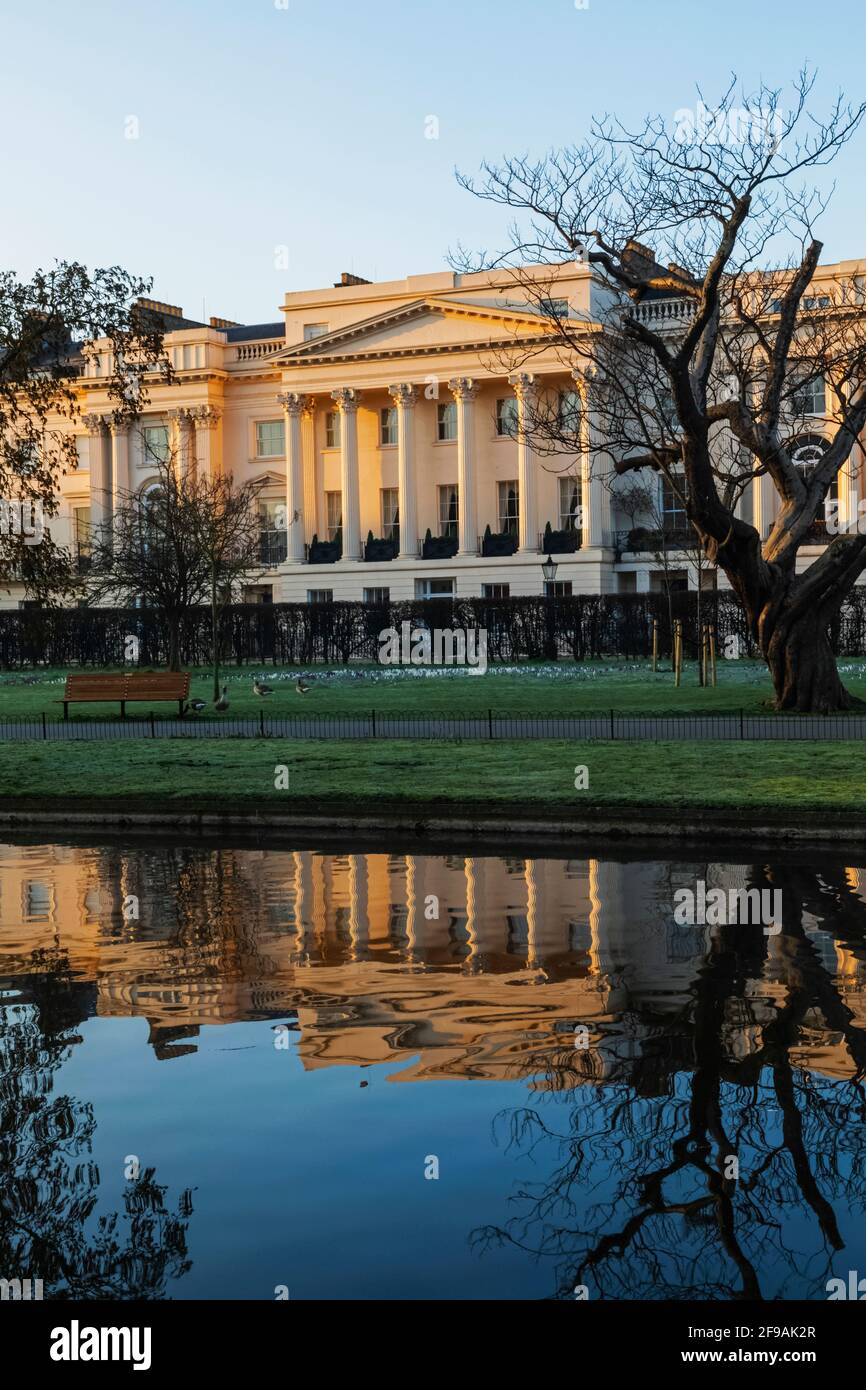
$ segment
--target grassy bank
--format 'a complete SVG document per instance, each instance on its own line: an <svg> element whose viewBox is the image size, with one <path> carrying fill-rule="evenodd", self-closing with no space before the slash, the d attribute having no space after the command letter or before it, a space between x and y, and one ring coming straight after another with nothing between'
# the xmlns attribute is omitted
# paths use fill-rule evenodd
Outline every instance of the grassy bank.
<svg viewBox="0 0 866 1390"><path fill-rule="evenodd" d="M160 803L194 802L229 811L281 805L293 810L329 799L353 808L427 799L480 808L491 803L584 811L589 806L704 808L755 810L862 812L866 807L862 752L853 744L671 743L619 743L554 740L521 744L451 744L426 742L336 743L241 739L208 744L136 740L81 744L8 743L4 745L0 805L27 800L50 810L79 801ZM575 790L575 766L586 765L590 781L587 790ZM277 766L288 768L289 790L274 786Z"/></svg>
<svg viewBox="0 0 866 1390"><path fill-rule="evenodd" d="M686 666L682 686L675 688L670 670L652 671L649 662L577 662L491 669L481 677L453 671L390 669L379 667L317 668L306 675L313 687L306 696L296 693L297 668L230 668L225 675L232 716L256 712L264 705L272 714L369 712L386 713L485 713L489 708L501 714L524 712L547 714L606 711L612 707L624 713L722 713L742 709L747 713L768 713L773 691L763 664L751 661L719 662L717 687L700 688L695 665ZM41 671L0 674L0 717L60 717L65 671ZM866 701L866 660L841 660L842 677L851 692ZM117 717L117 705L74 705L70 712L72 719ZM212 686L206 671L193 671L192 697L206 700L211 715ZM274 691L264 702L252 692L252 678L258 672ZM149 705L130 705L129 717L147 717ZM171 702L153 705L155 712L171 715L174 711Z"/></svg>

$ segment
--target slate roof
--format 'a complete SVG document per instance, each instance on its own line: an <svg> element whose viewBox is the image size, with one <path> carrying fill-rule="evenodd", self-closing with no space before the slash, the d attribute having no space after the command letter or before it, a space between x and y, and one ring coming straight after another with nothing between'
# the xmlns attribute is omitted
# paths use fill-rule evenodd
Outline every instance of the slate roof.
<svg viewBox="0 0 866 1390"><path fill-rule="evenodd" d="M241 325L225 330L228 342L241 342L272 338L282 338L285 334L285 322L281 322L252 325Z"/></svg>

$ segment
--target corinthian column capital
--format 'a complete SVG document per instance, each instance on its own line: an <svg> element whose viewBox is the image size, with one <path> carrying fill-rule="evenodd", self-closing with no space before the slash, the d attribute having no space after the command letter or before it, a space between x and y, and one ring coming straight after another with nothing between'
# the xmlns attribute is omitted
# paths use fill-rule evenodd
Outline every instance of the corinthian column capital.
<svg viewBox="0 0 866 1390"><path fill-rule="evenodd" d="M88 432L94 435L100 435L104 433L106 429L106 422L102 415L95 413L89 413L82 416L82 421Z"/></svg>
<svg viewBox="0 0 866 1390"><path fill-rule="evenodd" d="M417 387L408 383L396 383L388 387L388 391L396 405L408 408L414 406L417 398Z"/></svg>
<svg viewBox="0 0 866 1390"><path fill-rule="evenodd" d="M221 413L218 408L210 404L190 408L188 415L197 427L208 429L216 428L221 418Z"/></svg>
<svg viewBox="0 0 866 1390"><path fill-rule="evenodd" d="M341 413L345 414L353 413L357 410L360 393L353 388L344 387L346 388L339 388L331 392L331 398L336 404Z"/></svg>
<svg viewBox="0 0 866 1390"><path fill-rule="evenodd" d="M512 373L508 379L510 384L519 400L524 398L530 395L534 392L536 384L536 378L532 373Z"/></svg>
<svg viewBox="0 0 866 1390"><path fill-rule="evenodd" d="M479 386L474 379L466 377L449 379L448 388L458 401L473 401L478 394Z"/></svg>
<svg viewBox="0 0 866 1390"><path fill-rule="evenodd" d="M277 399L288 415L298 416L309 409L309 399L306 395L292 391L278 393Z"/></svg>
<svg viewBox="0 0 866 1390"><path fill-rule="evenodd" d="M597 369L591 362L572 369L571 375L580 390L584 393L591 387L597 376Z"/></svg>

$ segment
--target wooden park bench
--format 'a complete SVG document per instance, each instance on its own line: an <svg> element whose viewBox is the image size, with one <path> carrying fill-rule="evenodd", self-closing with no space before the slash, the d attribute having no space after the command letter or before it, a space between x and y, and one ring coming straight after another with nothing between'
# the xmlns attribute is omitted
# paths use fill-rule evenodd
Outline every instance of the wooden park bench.
<svg viewBox="0 0 866 1390"><path fill-rule="evenodd" d="M71 674L67 676L63 700L64 718L68 720L70 703L96 703L119 702L121 719L126 717L126 703L177 700L179 716L183 714L184 706L189 694L190 673L156 672L112 674Z"/></svg>

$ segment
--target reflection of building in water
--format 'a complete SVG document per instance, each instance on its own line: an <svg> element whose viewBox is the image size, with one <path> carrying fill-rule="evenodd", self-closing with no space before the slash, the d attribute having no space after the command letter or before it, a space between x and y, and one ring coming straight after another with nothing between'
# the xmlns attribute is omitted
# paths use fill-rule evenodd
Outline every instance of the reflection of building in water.
<svg viewBox="0 0 866 1390"><path fill-rule="evenodd" d="M678 927L673 920L674 891L703 877L708 885L749 886L751 868L713 864L377 854L322 855L310 851L3 847L0 851L0 970L17 975L55 960L94 985L97 1014L146 1016L158 1056L194 1051L194 1035L202 1026L245 1019L297 1018L299 1054L306 1068L415 1059L401 1075L503 1075L572 1044L577 1023L588 1027L590 1048L576 1059L573 1079L614 1077L690 1007L698 974L715 950L714 927ZM726 1011L723 1044L727 1055L740 1060L760 1047L763 1027L785 995L788 964L778 940L757 932L757 968ZM848 1007L861 1015L863 965L805 915L803 924L822 964L842 981ZM839 1042L821 1042L824 1069L847 1068ZM848 885L859 893L859 871L848 870ZM691 1065L690 1044L684 1041L681 1065Z"/></svg>

